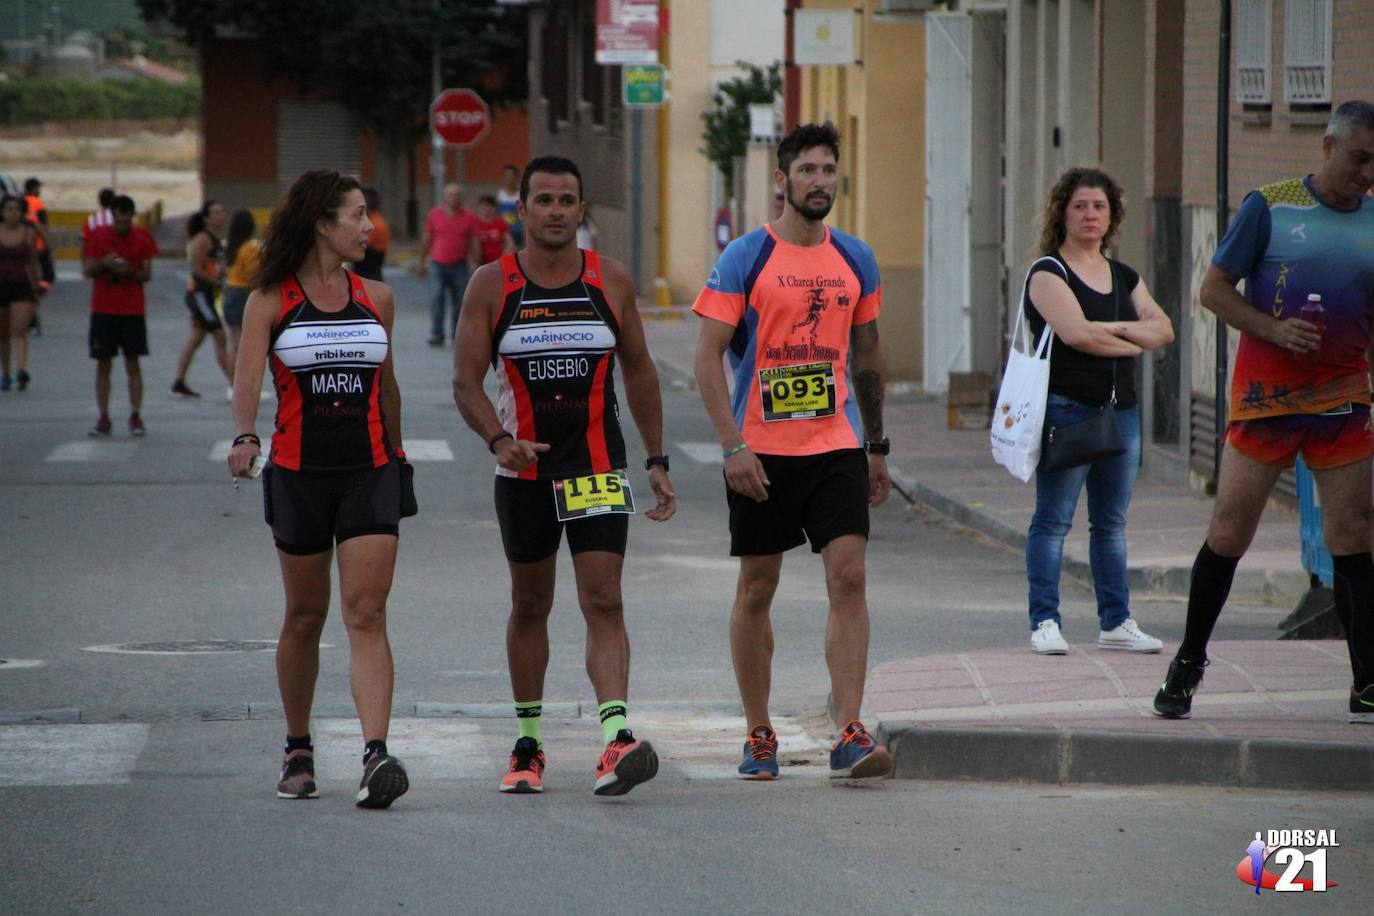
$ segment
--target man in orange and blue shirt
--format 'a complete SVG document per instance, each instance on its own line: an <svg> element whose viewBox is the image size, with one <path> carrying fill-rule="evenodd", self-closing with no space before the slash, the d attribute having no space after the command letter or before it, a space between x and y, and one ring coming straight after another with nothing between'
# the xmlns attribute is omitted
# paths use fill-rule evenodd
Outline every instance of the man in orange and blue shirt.
<svg viewBox="0 0 1374 916"><path fill-rule="evenodd" d="M891 772L891 758L858 721L866 674L869 626L865 587L869 510L885 500L891 489L882 419L884 360L876 323L881 304L881 287L875 257L865 242L825 226L838 186L839 135L829 122L795 127L780 144L775 182L787 197L782 217L731 242L693 306L701 321L695 368L700 393L722 447L730 515L731 555L739 557L740 570L730 627L732 657L748 730L739 776L750 779L776 779L778 742L768 714L773 638L769 614L785 551L808 541L823 560L830 602L826 647L838 733L831 754L831 776L858 778L881 776ZM728 352L734 375L733 402L728 392L721 358Z"/></svg>
<svg viewBox="0 0 1374 916"><path fill-rule="evenodd" d="M1347 638L1353 677L1349 705L1350 723L1374 723L1374 561L1370 552L1371 455L1374 451L1370 409L1371 311L1374 307L1374 202L1367 194L1374 183L1374 102L1350 101L1335 110L1322 141L1324 161L1317 173L1264 186L1248 195L1214 255L1200 291L1201 303L1241 333L1231 392L1229 421L1215 506L1207 535L1193 566L1184 637L1152 705L1156 716L1187 719L1207 661L1206 646L1229 592L1237 564L1253 538L1263 509L1279 475L1300 453L1313 474L1321 501L1325 542L1332 555L1334 604ZM1320 320L1303 308L1310 298L1321 300ZM1242 278L1247 282L1243 296L1235 287Z"/></svg>

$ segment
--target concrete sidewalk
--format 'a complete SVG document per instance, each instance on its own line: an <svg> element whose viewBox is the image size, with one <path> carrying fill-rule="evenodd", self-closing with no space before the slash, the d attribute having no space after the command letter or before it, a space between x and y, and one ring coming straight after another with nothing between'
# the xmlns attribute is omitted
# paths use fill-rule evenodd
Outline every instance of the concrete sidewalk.
<svg viewBox="0 0 1374 916"><path fill-rule="evenodd" d="M879 666L869 676L865 706L870 724L895 755L898 777L1048 782L1221 784L1281 788L1374 788L1374 728L1345 723L1350 683L1347 650L1340 641L1271 641L1213 643L1212 662L1195 702L1193 720L1158 720L1148 710L1167 668L1171 652L1149 656L1077 646L1065 657L1040 657L1026 648L982 650L902 660ZM885 405L885 428L894 445L888 466L909 497L1013 548L1022 548L1035 499L1033 484L1022 484L992 461L987 430L948 430L944 402L916 393L890 393ZM1186 596L1192 561L1205 536L1213 501L1194 491L1141 479L1135 489L1127 524L1132 589ZM1306 589L1296 515L1270 509L1237 573L1234 598L1294 607ZM646 309L649 345L668 385L691 388L696 322L684 308ZM1065 548L1065 573L1089 579L1085 496Z"/></svg>

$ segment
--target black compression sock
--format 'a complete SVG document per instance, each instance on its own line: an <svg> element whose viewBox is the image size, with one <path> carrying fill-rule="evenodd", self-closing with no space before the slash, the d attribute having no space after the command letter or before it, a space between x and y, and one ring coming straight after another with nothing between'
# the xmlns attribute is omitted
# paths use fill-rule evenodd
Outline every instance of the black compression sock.
<svg viewBox="0 0 1374 916"><path fill-rule="evenodd" d="M363 765L366 766L371 757L375 754L387 755L387 748L385 740L376 739L366 742L363 757Z"/></svg>
<svg viewBox="0 0 1374 916"><path fill-rule="evenodd" d="M1240 557L1225 557L1215 553L1205 541L1198 554L1192 569L1184 637L1177 653L1178 658L1199 663L1206 659L1206 648L1216 622L1229 594Z"/></svg>
<svg viewBox="0 0 1374 916"><path fill-rule="evenodd" d="M1355 689L1364 689L1374 678L1374 627L1371 612L1374 608L1374 560L1368 551L1350 555L1333 556L1333 588L1336 610L1347 640Z"/></svg>
<svg viewBox="0 0 1374 916"><path fill-rule="evenodd" d="M307 750L313 752L313 747L310 734L308 733L302 736L294 736L288 735L286 739L285 753L288 754L295 750Z"/></svg>

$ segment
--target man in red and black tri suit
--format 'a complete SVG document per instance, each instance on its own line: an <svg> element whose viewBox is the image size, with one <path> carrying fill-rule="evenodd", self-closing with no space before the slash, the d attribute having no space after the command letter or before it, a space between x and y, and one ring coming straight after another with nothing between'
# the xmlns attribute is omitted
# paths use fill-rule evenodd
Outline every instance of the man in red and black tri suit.
<svg viewBox="0 0 1374 916"><path fill-rule="evenodd" d="M662 446L662 410L657 373L648 351L631 278L623 264L576 247L576 231L584 211L580 172L571 160L547 156L529 162L522 178L518 213L527 232L525 249L480 267L468 285L459 318L455 354L455 399L462 416L497 458L495 503L512 579L513 606L507 629L507 651L520 734L499 790L518 793L542 791L543 756L540 727L544 676L549 653L546 623L552 607L558 546L566 527L587 633L588 672L597 696L605 746L595 771L595 794L619 795L656 775L658 762L650 743L636 739L627 726L629 647L624 625L620 584L630 515L634 509L613 378L617 357L624 371L628 403L648 456L645 467L656 502L644 515L665 522L676 510ZM489 368L498 376L498 403L494 406L482 388Z"/></svg>

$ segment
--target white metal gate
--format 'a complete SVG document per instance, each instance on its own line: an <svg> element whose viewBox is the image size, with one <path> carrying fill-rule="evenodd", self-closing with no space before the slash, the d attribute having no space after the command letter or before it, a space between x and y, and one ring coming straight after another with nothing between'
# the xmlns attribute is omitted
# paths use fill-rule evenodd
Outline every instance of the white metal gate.
<svg viewBox="0 0 1374 916"><path fill-rule="evenodd" d="M971 360L971 329L969 270L970 237L972 68L970 64L971 20L966 13L931 13L926 14L926 162L924 304L924 388L932 393L946 390L950 371L969 371Z"/></svg>

